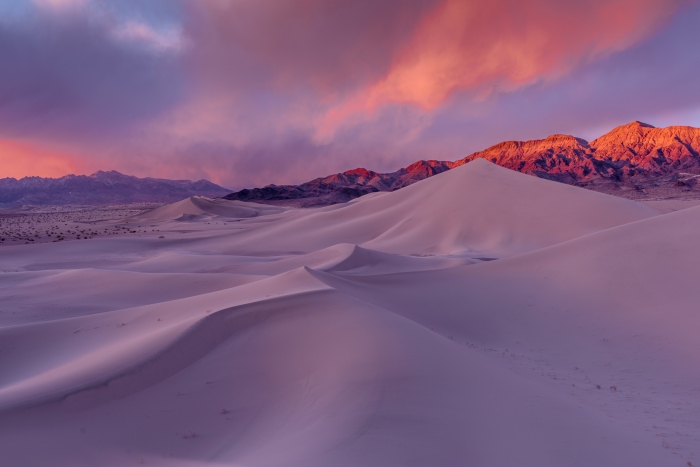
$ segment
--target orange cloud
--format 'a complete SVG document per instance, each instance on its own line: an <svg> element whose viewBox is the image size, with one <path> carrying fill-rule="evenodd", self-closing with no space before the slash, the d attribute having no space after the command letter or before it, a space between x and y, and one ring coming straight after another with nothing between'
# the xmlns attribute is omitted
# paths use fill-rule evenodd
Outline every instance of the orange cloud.
<svg viewBox="0 0 700 467"><path fill-rule="evenodd" d="M438 7L424 17L408 44L397 51L388 72L378 81L334 106L317 121L315 137L317 141L329 141L340 126L370 119L377 108L390 103L413 104L428 111L437 108L456 91L467 90L478 99L485 99L494 92L509 92L536 82L556 80L573 72L583 64L626 49L644 39L664 24L691 0L493 0L487 1L443 0Z"/></svg>
<svg viewBox="0 0 700 467"><path fill-rule="evenodd" d="M365 96L365 108L373 109L387 102L412 103L427 109L437 108L455 90L468 89L486 95L494 91L508 91L541 80L554 79L570 72L582 63L628 48L655 30L675 13L686 0L599 0L577 1L545 0L501 0L486 2L447 0L423 21L413 39L398 55L386 76L369 88Z"/></svg>
<svg viewBox="0 0 700 467"><path fill-rule="evenodd" d="M26 176L59 177L72 173L84 173L82 165L74 158L67 154L31 143L20 142L13 140L0 140L0 178L10 177L21 178Z"/></svg>

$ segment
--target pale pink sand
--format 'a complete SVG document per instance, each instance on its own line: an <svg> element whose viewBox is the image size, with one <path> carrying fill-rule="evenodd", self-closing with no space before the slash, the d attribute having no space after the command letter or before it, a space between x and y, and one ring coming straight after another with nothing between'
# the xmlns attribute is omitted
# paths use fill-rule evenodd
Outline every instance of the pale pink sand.
<svg viewBox="0 0 700 467"><path fill-rule="evenodd" d="M641 203L649 207L662 213L668 213L700 205L700 199L665 199L663 200L655 200L641 201Z"/></svg>
<svg viewBox="0 0 700 467"><path fill-rule="evenodd" d="M172 204L160 207L139 215L132 217L132 221L143 222L190 219L194 217L201 217L220 216L224 218L248 218L284 212L289 208L220 199L212 199L196 196Z"/></svg>
<svg viewBox="0 0 700 467"><path fill-rule="evenodd" d="M686 466L700 463L699 270L700 207L662 215L640 204L542 180L477 161L395 192L364 197L347 204L308 210L272 208L194 198L132 218L129 225L156 225L159 232L141 237L120 237L0 247L0 290L0 465L55 466L541 466Z"/></svg>

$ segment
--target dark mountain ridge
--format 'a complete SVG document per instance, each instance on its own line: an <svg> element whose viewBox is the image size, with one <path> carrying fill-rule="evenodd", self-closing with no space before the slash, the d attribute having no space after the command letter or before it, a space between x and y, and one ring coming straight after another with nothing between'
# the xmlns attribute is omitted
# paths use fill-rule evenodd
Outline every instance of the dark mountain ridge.
<svg viewBox="0 0 700 467"><path fill-rule="evenodd" d="M263 188L245 189L225 196L226 199L301 206L323 206L347 201L369 193L384 191L394 191L421 180L453 168L455 163L443 161L428 160L416 162L407 167L391 173L378 173L363 168L359 168L317 179L298 185L269 185Z"/></svg>

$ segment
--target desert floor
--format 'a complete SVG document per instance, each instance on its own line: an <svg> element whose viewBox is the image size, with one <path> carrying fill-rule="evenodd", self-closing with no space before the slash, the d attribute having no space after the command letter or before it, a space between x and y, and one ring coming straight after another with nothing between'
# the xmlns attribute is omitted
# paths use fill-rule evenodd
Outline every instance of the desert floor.
<svg viewBox="0 0 700 467"><path fill-rule="evenodd" d="M700 206L695 202L656 201L645 204L527 176L478 160L395 192L372 194L344 204L314 209L294 209L196 197L143 212L117 207L93 211L48 212L2 217L0 224L5 239L0 248L0 465L15 466L466 466L700 466Z"/></svg>

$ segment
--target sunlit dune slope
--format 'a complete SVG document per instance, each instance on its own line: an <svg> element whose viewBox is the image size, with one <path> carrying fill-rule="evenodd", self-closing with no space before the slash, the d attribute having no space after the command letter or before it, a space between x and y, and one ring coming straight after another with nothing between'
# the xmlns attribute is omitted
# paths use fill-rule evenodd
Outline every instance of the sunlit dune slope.
<svg viewBox="0 0 700 467"><path fill-rule="evenodd" d="M500 256L516 254L540 248L618 225L654 216L658 212L635 202L521 174L480 159L463 166L419 182L395 192L359 198L351 203L313 210L264 227L234 240L233 245L248 249L252 241L266 243L272 247L306 252L340 243L350 243L385 252L407 254L439 254L468 252Z"/></svg>

